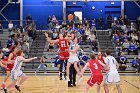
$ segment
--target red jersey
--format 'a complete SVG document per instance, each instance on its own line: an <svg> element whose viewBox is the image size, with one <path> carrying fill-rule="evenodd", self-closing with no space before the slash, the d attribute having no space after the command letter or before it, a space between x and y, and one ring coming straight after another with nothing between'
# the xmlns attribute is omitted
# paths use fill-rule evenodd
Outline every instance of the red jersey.
<svg viewBox="0 0 140 93"><path fill-rule="evenodd" d="M10 68L10 70L13 68L14 64L15 63L11 64L7 64L7 68ZM11 60L15 60L16 59L16 55L13 51L12 54L13 55L11 59Z"/></svg>
<svg viewBox="0 0 140 93"><path fill-rule="evenodd" d="M95 60L89 60L89 68L93 76L94 75L102 75L101 68L101 66L97 59L93 59Z"/></svg>
<svg viewBox="0 0 140 93"><path fill-rule="evenodd" d="M60 51L64 51L68 49L68 43L66 39L65 38L63 39L59 39L58 45L60 50Z"/></svg>
<svg viewBox="0 0 140 93"><path fill-rule="evenodd" d="M105 62L103 56L100 57L102 58L97 57L97 59L104 63L105 65Z"/></svg>

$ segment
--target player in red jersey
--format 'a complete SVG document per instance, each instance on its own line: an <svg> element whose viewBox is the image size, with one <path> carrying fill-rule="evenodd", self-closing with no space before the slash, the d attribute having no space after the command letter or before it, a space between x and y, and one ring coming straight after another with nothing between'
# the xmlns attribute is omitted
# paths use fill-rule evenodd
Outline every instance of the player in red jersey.
<svg viewBox="0 0 140 93"><path fill-rule="evenodd" d="M6 71L7 75L2 83L1 87L5 86L5 83L10 76L11 71L14 65L15 60L16 58L16 54L17 50L16 46L13 46L12 50L7 60L7 62Z"/></svg>
<svg viewBox="0 0 140 93"><path fill-rule="evenodd" d="M74 34L72 34L68 36L64 37L64 35L60 33L59 35L59 39L53 40L52 40L48 37L48 33L45 33L45 34L47 41L51 43L52 42L53 43L57 43L59 48L59 52L60 66L60 80L62 80L62 70L64 61L66 61L66 63L69 57L69 48L68 43L70 39L71 41L74 37Z"/></svg>
<svg viewBox="0 0 140 93"><path fill-rule="evenodd" d="M83 75L85 70L86 70L86 69L88 66L92 74L90 78L87 82L86 86L85 87L84 93L88 93L89 88L93 86L93 85L97 83L97 93L100 93L100 84L102 83L103 79L102 71L101 70L101 66L105 67L107 66L100 61L101 60L96 59L95 55L96 54L92 53L88 56L90 56L90 59L88 63L86 63L85 67L82 69L80 77L81 76Z"/></svg>
<svg viewBox="0 0 140 93"><path fill-rule="evenodd" d="M97 59L101 61L102 63L106 64L105 61L105 57L101 54L103 53L99 52L98 53ZM101 69L105 71L109 71L107 69L102 66Z"/></svg>

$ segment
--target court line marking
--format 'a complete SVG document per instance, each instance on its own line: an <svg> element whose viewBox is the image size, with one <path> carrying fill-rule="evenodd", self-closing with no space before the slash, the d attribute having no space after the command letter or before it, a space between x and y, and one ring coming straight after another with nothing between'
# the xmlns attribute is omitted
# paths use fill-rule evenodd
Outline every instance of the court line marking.
<svg viewBox="0 0 140 93"><path fill-rule="evenodd" d="M134 87L138 89L140 89L139 87L131 83L126 80L123 80Z"/></svg>

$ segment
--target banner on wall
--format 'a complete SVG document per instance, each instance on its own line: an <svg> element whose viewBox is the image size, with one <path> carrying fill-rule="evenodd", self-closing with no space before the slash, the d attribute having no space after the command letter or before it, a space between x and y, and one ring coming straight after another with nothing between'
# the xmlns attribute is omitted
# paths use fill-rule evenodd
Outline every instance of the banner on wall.
<svg viewBox="0 0 140 93"><path fill-rule="evenodd" d="M82 23L82 12L80 11L76 11L74 12L75 16L79 17L79 20L81 20L80 22Z"/></svg>

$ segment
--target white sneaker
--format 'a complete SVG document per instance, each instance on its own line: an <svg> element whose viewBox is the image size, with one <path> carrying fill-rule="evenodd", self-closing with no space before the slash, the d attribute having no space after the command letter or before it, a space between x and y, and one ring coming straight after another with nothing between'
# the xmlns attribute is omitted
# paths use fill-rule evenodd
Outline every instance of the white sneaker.
<svg viewBox="0 0 140 93"><path fill-rule="evenodd" d="M70 81L69 77L67 75L66 77L66 81Z"/></svg>

